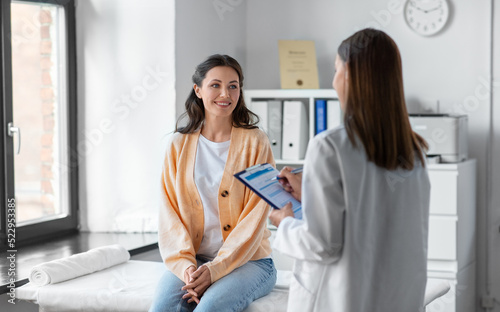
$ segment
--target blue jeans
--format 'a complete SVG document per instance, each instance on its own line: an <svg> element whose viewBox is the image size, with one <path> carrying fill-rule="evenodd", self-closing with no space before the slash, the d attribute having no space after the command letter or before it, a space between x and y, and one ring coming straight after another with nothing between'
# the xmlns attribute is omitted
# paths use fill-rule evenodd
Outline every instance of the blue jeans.
<svg viewBox="0 0 500 312"><path fill-rule="evenodd" d="M186 284L169 271L164 273L157 286L153 302L150 308L149 312L181 312L188 311L205 312L242 311L250 305L253 301L270 293L276 283L277 273L272 259L268 258L254 261L250 261L210 285L200 299L200 304L189 303L181 297L187 292L180 289Z"/></svg>

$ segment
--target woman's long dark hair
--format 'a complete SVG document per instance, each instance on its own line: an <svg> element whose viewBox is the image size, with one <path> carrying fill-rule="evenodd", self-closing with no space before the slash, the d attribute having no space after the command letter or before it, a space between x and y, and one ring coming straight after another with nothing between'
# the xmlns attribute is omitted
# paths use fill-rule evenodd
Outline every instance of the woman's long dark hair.
<svg viewBox="0 0 500 312"><path fill-rule="evenodd" d="M245 103L242 89L244 76L240 64L233 58L227 55L214 54L210 56L203 62L196 67L195 72L192 77L192 81L199 87L201 87L208 71L215 67L222 66L232 67L238 73L239 81L240 93L238 102L232 114L233 126L250 129L257 128L256 124L257 124L259 120L258 116L249 110ZM194 132L199 129L205 119L205 111L202 99L198 98L193 88L192 88L185 104L186 111L178 118L176 125L176 131L185 134ZM180 121L187 116L188 120L187 125L182 127L179 126Z"/></svg>
<svg viewBox="0 0 500 312"><path fill-rule="evenodd" d="M366 151L368 159L381 167L391 170L399 168L410 170L414 168L414 159L416 154L423 166L425 166L425 160L424 151L428 146L424 139L413 131L410 124L405 101L403 86L401 57L396 43L385 32L368 28L357 32L342 42L338 49L338 54L340 58L347 67L348 75L344 122L350 141L356 146L356 137L360 140Z"/></svg>

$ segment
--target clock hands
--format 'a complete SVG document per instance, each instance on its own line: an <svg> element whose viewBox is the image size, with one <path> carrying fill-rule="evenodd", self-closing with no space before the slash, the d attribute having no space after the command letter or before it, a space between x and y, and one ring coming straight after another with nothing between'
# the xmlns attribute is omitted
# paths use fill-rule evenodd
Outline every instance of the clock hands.
<svg viewBox="0 0 500 312"><path fill-rule="evenodd" d="M428 13L434 11L435 11L441 8L441 3L440 5L432 9L430 9L423 12Z"/></svg>
<svg viewBox="0 0 500 312"><path fill-rule="evenodd" d="M436 7L431 9L427 9L427 10L421 8L414 2L416 1L411 1L410 3L415 9L420 11L426 14L437 10L441 8L441 3Z"/></svg>

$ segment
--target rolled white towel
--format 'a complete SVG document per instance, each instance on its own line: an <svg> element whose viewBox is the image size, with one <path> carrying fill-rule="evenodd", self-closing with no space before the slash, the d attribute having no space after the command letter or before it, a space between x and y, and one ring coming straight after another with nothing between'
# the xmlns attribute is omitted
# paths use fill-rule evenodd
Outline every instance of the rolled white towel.
<svg viewBox="0 0 500 312"><path fill-rule="evenodd" d="M130 254L125 248L120 245L110 245L89 250L89 251L73 255L69 257L48 262L35 266L31 270L29 279L31 283L40 286L57 283L105 269L130 260Z"/></svg>

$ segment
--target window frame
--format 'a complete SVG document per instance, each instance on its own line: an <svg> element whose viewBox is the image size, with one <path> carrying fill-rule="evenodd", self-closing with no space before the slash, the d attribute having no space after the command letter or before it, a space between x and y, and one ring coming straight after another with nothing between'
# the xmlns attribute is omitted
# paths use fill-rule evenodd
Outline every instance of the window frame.
<svg viewBox="0 0 500 312"><path fill-rule="evenodd" d="M16 227L15 238L16 246L27 244L78 231L78 176L79 158L77 150L77 110L76 39L75 0L14 0L19 3L48 4L60 5L64 8L66 45L67 86L66 94L68 131L67 135L68 145L68 181L69 187L68 202L62 205L69 204L68 215L64 217ZM9 199L15 198L13 138L9 137L7 133L7 124L13 120L12 86L11 29L11 5L14 1L1 1L0 8L1 26L0 31L1 48L0 77L1 83L0 98L3 104L0 113L0 120L2 127L0 138L0 171L2 178L0 182L0 201L4 204L0 205L0 246L7 246L7 230L8 226L7 209Z"/></svg>

